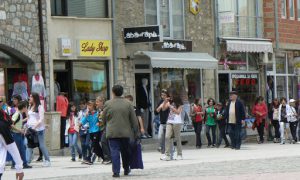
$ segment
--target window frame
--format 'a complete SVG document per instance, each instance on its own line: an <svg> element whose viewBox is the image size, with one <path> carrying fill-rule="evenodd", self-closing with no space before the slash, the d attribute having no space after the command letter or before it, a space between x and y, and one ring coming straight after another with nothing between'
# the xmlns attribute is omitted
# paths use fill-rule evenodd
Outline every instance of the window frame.
<svg viewBox="0 0 300 180"><path fill-rule="evenodd" d="M281 18L286 19L287 17L287 4L286 0L281 0L281 14ZM284 13L283 10L283 6L282 8L283 3L282 2L284 2Z"/></svg>
<svg viewBox="0 0 300 180"><path fill-rule="evenodd" d="M295 20L295 5L294 0L289 0L289 5L288 3L289 7L289 19L291 20ZM291 12L293 12L293 16L291 16ZM291 5L291 1L292 3L292 8Z"/></svg>
<svg viewBox="0 0 300 180"><path fill-rule="evenodd" d="M174 37L173 20L173 1L171 0L169 0L169 17L170 35L169 37L165 36L162 37L165 39L175 39ZM182 6L182 11L183 17L182 15L183 25L183 41L185 38L185 30L186 32L185 25L185 0L181 0ZM160 14L160 4L162 0L156 0L156 10L157 14L156 17L157 25L161 25ZM145 13L144 18L146 27L147 26L146 15ZM144 12L146 12L146 3L144 3Z"/></svg>
<svg viewBox="0 0 300 180"><path fill-rule="evenodd" d="M297 0L297 18L299 22L300 20L300 0Z"/></svg>

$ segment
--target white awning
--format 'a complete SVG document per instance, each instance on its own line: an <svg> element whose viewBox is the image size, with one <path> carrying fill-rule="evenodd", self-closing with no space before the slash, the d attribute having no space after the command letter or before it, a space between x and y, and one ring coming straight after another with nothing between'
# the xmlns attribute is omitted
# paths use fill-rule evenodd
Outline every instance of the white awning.
<svg viewBox="0 0 300 180"><path fill-rule="evenodd" d="M151 64L153 68L178 68L197 69L217 69L218 67L218 60L211 56L207 53L203 53L183 52L163 52L143 51L139 51L134 54L136 56L144 56L148 57L151 61Z"/></svg>
<svg viewBox="0 0 300 180"><path fill-rule="evenodd" d="M246 52L263 53L273 53L273 50L272 43L268 41L253 41L235 40L226 40L227 47L227 51L232 52Z"/></svg>

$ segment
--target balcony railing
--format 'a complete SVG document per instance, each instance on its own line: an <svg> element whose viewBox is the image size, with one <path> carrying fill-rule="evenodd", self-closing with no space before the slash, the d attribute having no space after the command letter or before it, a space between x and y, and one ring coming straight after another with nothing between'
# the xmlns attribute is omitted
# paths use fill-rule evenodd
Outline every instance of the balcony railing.
<svg viewBox="0 0 300 180"><path fill-rule="evenodd" d="M219 20L219 37L230 37L249 38L263 38L263 18L261 17L240 16L239 16L234 16L234 18L228 21L224 20L226 21Z"/></svg>

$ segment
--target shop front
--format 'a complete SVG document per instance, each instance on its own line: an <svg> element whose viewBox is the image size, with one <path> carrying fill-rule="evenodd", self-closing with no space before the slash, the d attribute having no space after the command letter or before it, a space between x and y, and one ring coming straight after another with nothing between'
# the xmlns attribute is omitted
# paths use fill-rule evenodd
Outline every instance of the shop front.
<svg viewBox="0 0 300 180"><path fill-rule="evenodd" d="M148 51L139 51L135 53L135 70L136 90L141 84L141 80L140 76L144 75L145 79L148 72L149 82L149 90L151 98L151 108L154 109L157 105L161 98L160 95L162 89L167 89L171 97L177 95L181 96L184 106L184 113L181 115L184 120L184 125L182 131L192 131L193 129L190 114L191 105L196 98L200 98L204 105L203 78L204 71L215 71L217 68L217 59L214 58L206 53L182 52L170 52ZM137 91L136 94L140 94ZM140 98L138 95L136 98Z"/></svg>

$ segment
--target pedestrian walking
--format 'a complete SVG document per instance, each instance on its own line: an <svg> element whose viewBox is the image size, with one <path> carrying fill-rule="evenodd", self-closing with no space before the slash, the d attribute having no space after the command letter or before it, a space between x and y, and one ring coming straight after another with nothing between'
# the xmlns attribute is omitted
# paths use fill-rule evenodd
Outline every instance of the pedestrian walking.
<svg viewBox="0 0 300 180"><path fill-rule="evenodd" d="M2 109L3 103L3 99L0 99L0 180L4 172L5 168L6 159L7 153L8 152L10 153L15 163L16 175L16 179L21 180L23 180L24 175L23 168L23 162L19 153L16 143L15 143L11 134L11 130L10 130L13 123L8 114Z"/></svg>
<svg viewBox="0 0 300 180"><path fill-rule="evenodd" d="M266 103L265 105L264 98L262 96L258 96L256 100L254 106L252 108L252 113L255 117L255 120L253 124L253 131L256 128L259 135L258 145L264 142L264 127L265 127L267 112L268 114Z"/></svg>
<svg viewBox="0 0 300 180"><path fill-rule="evenodd" d="M298 114L295 108L296 104L294 103L297 102L293 99L290 99L289 102L290 108L288 114L288 119L290 127L291 135L292 135L292 139L291 143L295 144L297 141L297 135L296 131L297 133L298 118Z"/></svg>
<svg viewBox="0 0 300 180"><path fill-rule="evenodd" d="M224 149L225 148L230 147L230 144L227 138L226 133L226 124L225 113L225 109L223 107L222 103L218 102L216 106L217 110L217 122L219 129L219 136L217 144L218 149L222 143L222 139L224 139L225 143Z"/></svg>
<svg viewBox="0 0 300 180"><path fill-rule="evenodd" d="M209 98L207 102L208 106L205 111L205 113L206 135L208 143L207 147L216 147L216 110L214 106L215 106L215 100L211 98ZM211 141L210 130L212 135L212 139Z"/></svg>
<svg viewBox="0 0 300 180"><path fill-rule="evenodd" d="M280 133L279 116L279 106L280 104L278 99L276 98L272 101L271 107L269 111L270 111L270 116L271 122L274 128L275 134L275 136L273 142L275 143L279 143L280 141Z"/></svg>
<svg viewBox="0 0 300 180"><path fill-rule="evenodd" d="M243 123L244 125L245 115L245 110L244 106L240 100L238 99L238 95L236 91L231 91L230 94L230 100L227 105L225 115L225 119L227 119L228 123L228 130L231 141L231 148L234 149L239 150L241 146L241 128Z"/></svg>
<svg viewBox="0 0 300 180"><path fill-rule="evenodd" d="M48 167L51 166L49 154L45 144L45 132L44 113L45 111L43 106L41 105L40 98L38 93L32 92L29 99L29 105L30 103L28 114L27 116L28 118L26 125L26 127L34 131L36 131L38 140L39 148L40 148L45 159L43 165L44 167ZM29 155L28 159L29 163L31 162L33 153L33 148L28 148Z"/></svg>
<svg viewBox="0 0 300 180"><path fill-rule="evenodd" d="M289 104L287 104L287 102L286 98L282 97L280 101L281 103L279 107L279 119L280 125L281 143L280 143L281 145L285 144L286 137L287 139L288 137L290 141L292 141L292 137L291 137L289 124L288 117L288 112L291 112Z"/></svg>
<svg viewBox="0 0 300 180"><path fill-rule="evenodd" d="M159 128L158 137L159 141L159 145L158 150L162 153L160 154L165 154L165 143L166 129L166 125L167 121L170 111L170 109L169 108L163 109L163 105L164 106L169 102L169 98L170 98L168 93L167 90L163 89L161 92L161 99L156 108L156 113L159 114L160 123Z"/></svg>
<svg viewBox="0 0 300 180"><path fill-rule="evenodd" d="M182 115L183 107L183 103L181 99L178 95L174 95L172 100L164 104L162 109L165 110L169 108L170 112L168 117L166 129L166 136L165 138L166 142L165 144L166 148L165 155L160 159L166 161L172 160L171 159L172 150L173 144L173 137L174 137L176 141L177 155L177 160L183 160L182 153L181 134L181 130L183 122Z"/></svg>
<svg viewBox="0 0 300 180"><path fill-rule="evenodd" d="M112 89L112 94L113 98L105 103L104 109L102 117L104 122L106 126L106 137L108 138L111 152L112 163L113 177L120 177L120 154L121 154L124 171L124 175L129 175L130 171L130 137L134 137L137 138L138 134L138 121L135 114L133 105L129 101L122 97L123 93L123 87L120 85L114 85Z"/></svg>
<svg viewBox="0 0 300 180"><path fill-rule="evenodd" d="M79 147L77 143L78 139L79 127L80 120L78 118L78 112L76 106L73 102L70 102L69 104L67 117L66 123L65 136L68 136L69 141L69 146L71 153L71 161L75 162L76 160L76 150L79 156L79 160L83 159L82 158L82 151Z"/></svg>
<svg viewBox="0 0 300 180"><path fill-rule="evenodd" d="M89 125L89 134L92 145L91 150L92 148L92 156L88 159L90 160L84 163L89 164L91 164L90 165L94 163L97 157L97 156L102 158L104 161L104 157L102 149L100 145L101 135L100 126L99 128L100 124L98 117L98 111L96 110L96 106L94 101L89 101L87 104L87 111L84 117L81 119L80 126L84 126L87 122Z"/></svg>
<svg viewBox="0 0 300 180"><path fill-rule="evenodd" d="M200 103L201 99L200 98L196 98L193 105L192 104L191 111L191 116L193 124L196 137L196 148L199 149L201 148L202 144L201 139L201 135L203 119L204 111L203 113L202 107Z"/></svg>

